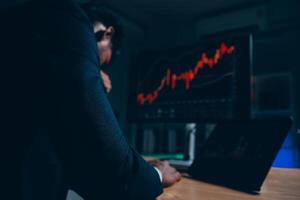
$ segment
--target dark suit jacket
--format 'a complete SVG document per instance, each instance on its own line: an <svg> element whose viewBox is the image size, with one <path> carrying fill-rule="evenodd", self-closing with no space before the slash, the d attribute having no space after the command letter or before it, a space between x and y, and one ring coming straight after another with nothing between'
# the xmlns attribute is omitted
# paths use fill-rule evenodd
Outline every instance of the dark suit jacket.
<svg viewBox="0 0 300 200"><path fill-rule="evenodd" d="M110 105L105 94L99 74L99 63L96 43L92 29L87 17L78 5L65 0L55 1L36 1L1 11L1 60L1 114L2 121L0 126L1 156L1 198L9 200L23 199L38 200L63 198L68 188L73 189L87 200L92 199L153 199L163 191L157 172L140 157L127 143L114 116Z"/></svg>

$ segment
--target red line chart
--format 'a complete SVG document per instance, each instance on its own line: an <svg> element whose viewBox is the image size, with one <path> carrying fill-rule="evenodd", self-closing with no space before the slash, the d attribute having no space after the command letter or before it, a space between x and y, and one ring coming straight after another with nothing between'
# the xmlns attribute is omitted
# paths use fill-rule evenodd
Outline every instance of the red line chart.
<svg viewBox="0 0 300 200"><path fill-rule="evenodd" d="M215 51L214 55L212 57L208 57L206 53L202 53L202 54L200 58L197 62L193 69L183 72L179 74L173 73L172 72L170 68L167 68L165 75L160 81L159 85L154 91L147 93L146 94L142 92L137 95L137 101L140 105L151 104L159 97L160 93L164 88L168 87L172 89L173 90L175 90L178 83L178 82L183 81L185 85L185 90L189 90L192 82L197 76L200 70L204 69L204 67L208 67L209 69L213 69L220 61L224 55L231 55L235 49L236 48L232 45L233 46L227 46L226 42L222 42L219 47Z"/></svg>

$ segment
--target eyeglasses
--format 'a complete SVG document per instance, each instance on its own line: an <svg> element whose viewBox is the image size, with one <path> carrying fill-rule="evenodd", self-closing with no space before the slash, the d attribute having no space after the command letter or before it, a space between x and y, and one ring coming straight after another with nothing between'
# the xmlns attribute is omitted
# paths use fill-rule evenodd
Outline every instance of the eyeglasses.
<svg viewBox="0 0 300 200"><path fill-rule="evenodd" d="M95 36L98 43L103 37L106 32L107 35L111 35L110 36L112 39L115 32L114 28L110 26L111 27L107 28L102 24L100 24L100 28L95 34Z"/></svg>

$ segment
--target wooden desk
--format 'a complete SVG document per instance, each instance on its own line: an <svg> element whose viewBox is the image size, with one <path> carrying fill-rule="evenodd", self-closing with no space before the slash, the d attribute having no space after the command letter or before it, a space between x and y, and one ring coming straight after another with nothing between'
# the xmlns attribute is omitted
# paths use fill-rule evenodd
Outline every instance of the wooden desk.
<svg viewBox="0 0 300 200"><path fill-rule="evenodd" d="M186 178L183 178L180 182L169 188L165 189L164 193L157 200L300 200L300 170L296 169L283 169L273 168L268 175L261 189L260 194L254 195L249 194L218 186L202 182Z"/></svg>

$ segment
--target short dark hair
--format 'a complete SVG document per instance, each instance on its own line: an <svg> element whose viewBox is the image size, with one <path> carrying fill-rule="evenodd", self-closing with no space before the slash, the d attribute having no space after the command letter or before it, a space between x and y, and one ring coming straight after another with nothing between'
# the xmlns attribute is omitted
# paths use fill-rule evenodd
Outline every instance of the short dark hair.
<svg viewBox="0 0 300 200"><path fill-rule="evenodd" d="M85 4L81 4L81 6L86 13L90 20L93 25L97 22L101 22L105 27L113 26L115 31L113 36L112 39L113 48L114 54L115 52L120 50L121 45L123 36L122 26L120 21L118 17L110 11L100 6L95 3L83 3ZM98 36L102 34L97 32Z"/></svg>

